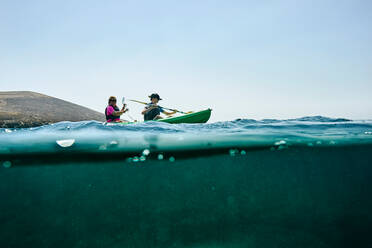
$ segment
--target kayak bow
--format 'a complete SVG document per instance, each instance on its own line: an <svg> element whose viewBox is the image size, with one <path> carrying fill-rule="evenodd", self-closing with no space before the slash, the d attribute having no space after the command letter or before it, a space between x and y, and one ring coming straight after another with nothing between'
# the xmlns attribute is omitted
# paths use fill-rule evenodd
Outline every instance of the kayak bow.
<svg viewBox="0 0 372 248"><path fill-rule="evenodd" d="M156 121L169 123L173 124L186 123L206 123L209 119L211 115L211 109L207 109L202 111L191 113L175 117L166 118L157 120Z"/></svg>

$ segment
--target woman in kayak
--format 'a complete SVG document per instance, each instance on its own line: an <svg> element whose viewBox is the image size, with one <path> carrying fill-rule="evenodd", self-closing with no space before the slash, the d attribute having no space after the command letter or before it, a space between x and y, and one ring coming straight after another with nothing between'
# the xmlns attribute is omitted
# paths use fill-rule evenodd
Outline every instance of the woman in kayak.
<svg viewBox="0 0 372 248"><path fill-rule="evenodd" d="M153 120L162 119L162 118L159 113L163 113L169 116L176 113L177 111L168 112L166 111L161 107L157 105L160 100L162 100L158 94L156 93L154 93L149 96L151 103L148 103L145 107L145 108L142 112L145 121L149 120Z"/></svg>
<svg viewBox="0 0 372 248"><path fill-rule="evenodd" d="M120 116L126 112L129 110L125 108L126 106L126 104L124 104L121 110L117 107L116 102L117 102L116 97L112 96L111 96L108 101L108 105L105 110L106 121L109 122L127 122L123 120L120 120Z"/></svg>

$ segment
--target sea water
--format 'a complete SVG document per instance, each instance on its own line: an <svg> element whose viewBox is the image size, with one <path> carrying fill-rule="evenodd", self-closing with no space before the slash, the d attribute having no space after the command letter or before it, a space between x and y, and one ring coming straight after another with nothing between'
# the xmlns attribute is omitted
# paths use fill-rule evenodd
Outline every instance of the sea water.
<svg viewBox="0 0 372 248"><path fill-rule="evenodd" d="M359 120L335 119L317 116L286 120L265 119L260 121L243 119L233 121L202 124L173 124L150 122L125 125L106 125L96 121L74 122L63 122L40 127L24 129L0 129L0 247L370 247L372 243L372 120Z"/></svg>

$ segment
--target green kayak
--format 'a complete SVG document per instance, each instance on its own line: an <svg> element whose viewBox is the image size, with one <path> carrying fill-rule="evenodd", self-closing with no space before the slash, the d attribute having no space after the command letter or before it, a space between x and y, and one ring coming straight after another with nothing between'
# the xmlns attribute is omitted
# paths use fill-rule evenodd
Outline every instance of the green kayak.
<svg viewBox="0 0 372 248"><path fill-rule="evenodd" d="M164 122L172 124L189 123L206 123L209 119L211 115L211 109L207 109L202 111L185 114L180 116L167 118L156 120L156 121L160 122ZM140 122L119 122L109 123L105 122L105 124L112 125L118 125L116 124L123 125L139 123L142 123Z"/></svg>
<svg viewBox="0 0 372 248"><path fill-rule="evenodd" d="M206 123L209 119L211 115L211 109L206 109L208 110L205 110L188 114L185 114L181 116L174 117L161 119L160 119L156 121L162 122L171 123L171 124L188 123Z"/></svg>

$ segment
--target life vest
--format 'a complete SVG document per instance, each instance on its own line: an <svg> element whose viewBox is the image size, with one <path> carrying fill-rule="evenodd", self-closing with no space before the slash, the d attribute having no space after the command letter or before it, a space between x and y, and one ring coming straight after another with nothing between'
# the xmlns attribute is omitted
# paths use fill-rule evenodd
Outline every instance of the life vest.
<svg viewBox="0 0 372 248"><path fill-rule="evenodd" d="M154 120L155 117L159 115L162 111L162 108L160 107L156 108L155 108L151 110L145 114L144 115L144 119L145 121L150 120Z"/></svg>
<svg viewBox="0 0 372 248"><path fill-rule="evenodd" d="M112 115L108 115L107 112L107 108L109 107L106 107L105 112L106 120L108 120L115 121L113 120L121 118L119 116L115 116L111 114ZM113 107L115 111L120 111L120 109L116 106L108 105L112 107Z"/></svg>

